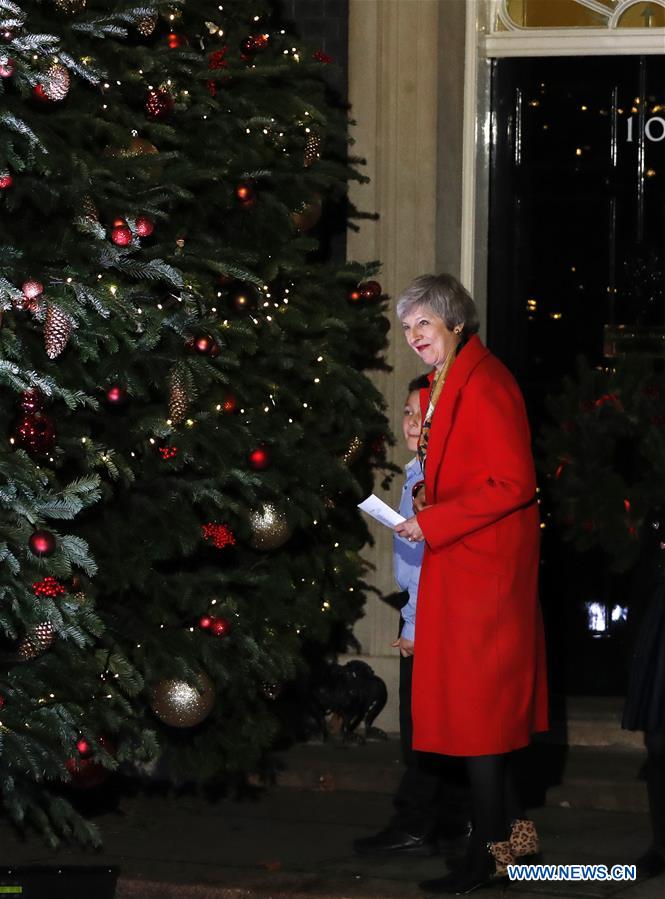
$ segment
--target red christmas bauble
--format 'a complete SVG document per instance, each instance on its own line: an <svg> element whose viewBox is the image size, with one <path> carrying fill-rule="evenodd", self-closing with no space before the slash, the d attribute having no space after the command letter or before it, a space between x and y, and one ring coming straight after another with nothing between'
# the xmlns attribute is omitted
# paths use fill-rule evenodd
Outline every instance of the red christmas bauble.
<svg viewBox="0 0 665 899"><path fill-rule="evenodd" d="M269 43L269 34L265 33L260 33L253 36L252 39L254 45L257 50L261 50L266 49Z"/></svg>
<svg viewBox="0 0 665 899"><path fill-rule="evenodd" d="M119 385L113 385L106 389L106 400L112 405L118 406L123 404L126 402L128 395L126 389Z"/></svg>
<svg viewBox="0 0 665 899"><path fill-rule="evenodd" d="M24 282L21 289L24 295L28 299L33 299L43 294L44 290L43 284L36 280L32 279Z"/></svg>
<svg viewBox="0 0 665 899"><path fill-rule="evenodd" d="M193 347L196 352L202 355L207 355L211 353L212 349L216 345L213 336L203 334L195 338L193 343Z"/></svg>
<svg viewBox="0 0 665 899"><path fill-rule="evenodd" d="M77 741L76 746L77 750L82 758L86 758L90 755L92 751L92 746L85 738L81 738Z"/></svg>
<svg viewBox="0 0 665 899"><path fill-rule="evenodd" d="M230 629L230 623L227 619L216 617L212 619L211 626L211 630L214 635L221 637L226 635Z"/></svg>
<svg viewBox="0 0 665 899"><path fill-rule="evenodd" d="M208 615L203 615L199 620L199 627L205 630L210 628L213 622L212 616Z"/></svg>
<svg viewBox="0 0 665 899"><path fill-rule="evenodd" d="M249 57L266 49L269 43L269 35L266 33L260 33L258 34L252 35L241 42L240 47L241 54L245 57Z"/></svg>
<svg viewBox="0 0 665 899"><path fill-rule="evenodd" d="M6 173L4 174L0 174L0 190L9 189L13 184L13 179L12 174Z"/></svg>
<svg viewBox="0 0 665 899"><path fill-rule="evenodd" d="M242 206L246 208L253 206L256 202L257 196L254 188L249 182L242 182L235 187L235 196Z"/></svg>
<svg viewBox="0 0 665 899"><path fill-rule="evenodd" d="M6 701L4 696L0 695L0 709L4 708L5 707Z"/></svg>
<svg viewBox="0 0 665 899"><path fill-rule="evenodd" d="M222 408L225 413L230 414L235 413L238 409L238 405L237 398L232 394L228 394L224 400L222 404Z"/></svg>
<svg viewBox="0 0 665 899"><path fill-rule="evenodd" d="M348 301L353 304L357 304L361 302L363 298L362 294L359 288L355 288L348 291L347 296Z"/></svg>
<svg viewBox="0 0 665 899"><path fill-rule="evenodd" d="M66 768L70 775L70 786L76 789L82 790L91 789L100 786L107 780L109 773L102 765L91 758L80 758L71 758L66 761Z"/></svg>
<svg viewBox="0 0 665 899"><path fill-rule="evenodd" d="M55 536L49 531L44 529L40 529L33 532L28 542L31 551L35 556L46 557L52 555L56 548L56 541Z"/></svg>
<svg viewBox="0 0 665 899"><path fill-rule="evenodd" d="M152 89L148 91L145 102L145 111L148 118L155 120L161 120L166 118L173 112L175 104L172 96L167 90L161 89Z"/></svg>
<svg viewBox="0 0 665 899"><path fill-rule="evenodd" d="M360 284L358 289L359 289L362 299L369 301L375 300L381 297L382 293L382 288L379 282L371 280Z"/></svg>
<svg viewBox="0 0 665 899"><path fill-rule="evenodd" d="M271 462L270 454L265 446L260 446L249 453L249 464L252 469L256 471L264 470L268 468Z"/></svg>
<svg viewBox="0 0 665 899"><path fill-rule="evenodd" d="M154 231L155 226L152 220L144 216L136 218L136 232L141 237L149 237Z"/></svg>
<svg viewBox="0 0 665 899"><path fill-rule="evenodd" d="M184 35L173 32L170 32L167 37L168 45L170 49L179 49L187 46L189 42L186 36Z"/></svg>
<svg viewBox="0 0 665 899"><path fill-rule="evenodd" d="M130 229L126 224L121 226L117 226L112 229L111 236L111 240L117 245L123 247L128 246L132 241L132 233Z"/></svg>
<svg viewBox="0 0 665 899"><path fill-rule="evenodd" d="M0 78L7 78L12 77L15 71L15 66L13 61L11 58L7 58L4 62L0 63Z"/></svg>
<svg viewBox="0 0 665 899"><path fill-rule="evenodd" d="M15 443L30 453L44 455L51 451L55 443L56 437L55 421L39 410L33 412L26 412L17 425L14 437Z"/></svg>
<svg viewBox="0 0 665 899"><path fill-rule="evenodd" d="M42 408L43 404L43 397L40 390L36 388L32 388L25 391L21 392L20 397L19 404L22 409L27 412L34 412Z"/></svg>
<svg viewBox="0 0 665 899"><path fill-rule="evenodd" d="M34 98L38 101L42 103L49 103L53 102L46 92L42 84L37 84L33 89L32 93Z"/></svg>

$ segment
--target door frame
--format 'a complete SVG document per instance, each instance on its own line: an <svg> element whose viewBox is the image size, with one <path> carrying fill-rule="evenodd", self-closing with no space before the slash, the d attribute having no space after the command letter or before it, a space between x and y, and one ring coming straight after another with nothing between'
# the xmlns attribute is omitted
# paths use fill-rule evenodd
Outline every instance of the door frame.
<svg viewBox="0 0 665 899"><path fill-rule="evenodd" d="M617 29L610 20L607 28L554 28L526 29L512 25L510 30L498 31L493 28L500 16L505 27L505 0L467 0L462 166L462 238L460 266L461 278L477 301L481 312L487 311L490 170L489 166L490 134L492 123L491 92L491 60L497 58L520 57L647 55L664 55L665 29L641 28ZM624 0L621 9L625 9L637 0ZM665 5L665 0L653 0L660 5Z"/></svg>

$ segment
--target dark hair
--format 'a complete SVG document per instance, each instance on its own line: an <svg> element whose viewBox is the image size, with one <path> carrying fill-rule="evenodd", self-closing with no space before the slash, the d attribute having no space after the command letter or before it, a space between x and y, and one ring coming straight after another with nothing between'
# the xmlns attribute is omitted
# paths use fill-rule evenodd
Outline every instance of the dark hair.
<svg viewBox="0 0 665 899"><path fill-rule="evenodd" d="M396 308L398 318L402 320L409 314L419 307L429 308L436 315L444 321L446 328L451 330L461 325L463 341L479 331L478 313L474 301L464 287L454 276L445 273L437 275L424 275L417 278L407 287L398 300Z"/></svg>
<svg viewBox="0 0 665 899"><path fill-rule="evenodd" d="M428 377L426 375L422 374L411 380L408 385L408 392L409 394L417 390L424 389L428 389L430 385Z"/></svg>

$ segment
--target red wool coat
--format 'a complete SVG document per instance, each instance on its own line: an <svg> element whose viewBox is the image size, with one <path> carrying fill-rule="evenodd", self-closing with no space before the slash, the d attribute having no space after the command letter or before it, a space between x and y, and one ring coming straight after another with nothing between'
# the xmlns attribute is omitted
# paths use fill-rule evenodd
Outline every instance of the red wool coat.
<svg viewBox="0 0 665 899"><path fill-rule="evenodd" d="M527 745L532 733L547 729L547 694L543 629L537 594L540 529L529 427L521 393L509 370L474 336L467 342L451 368L432 420L426 466L426 495L429 506L417 515L426 543L418 595L412 701L414 729L413 747L417 750L462 756L504 753ZM424 419L428 402L428 390L420 391Z"/></svg>

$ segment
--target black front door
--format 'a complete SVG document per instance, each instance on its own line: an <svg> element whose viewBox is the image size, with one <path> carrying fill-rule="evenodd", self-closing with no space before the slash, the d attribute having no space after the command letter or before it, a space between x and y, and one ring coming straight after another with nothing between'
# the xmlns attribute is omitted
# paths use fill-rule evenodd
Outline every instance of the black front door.
<svg viewBox="0 0 665 899"><path fill-rule="evenodd" d="M525 393L536 433L546 419L544 397L560 390L563 375L574 373L576 357L584 354L594 366L612 364L606 354L616 348L608 338L617 325L637 325L653 334L665 334L663 255L665 247L665 57L588 57L502 60L493 63L493 93L488 291L488 345L515 373ZM542 590L556 687L572 692L621 692L625 681L621 627L630 578L613 576L602 553L578 557L554 526L544 530Z"/></svg>

